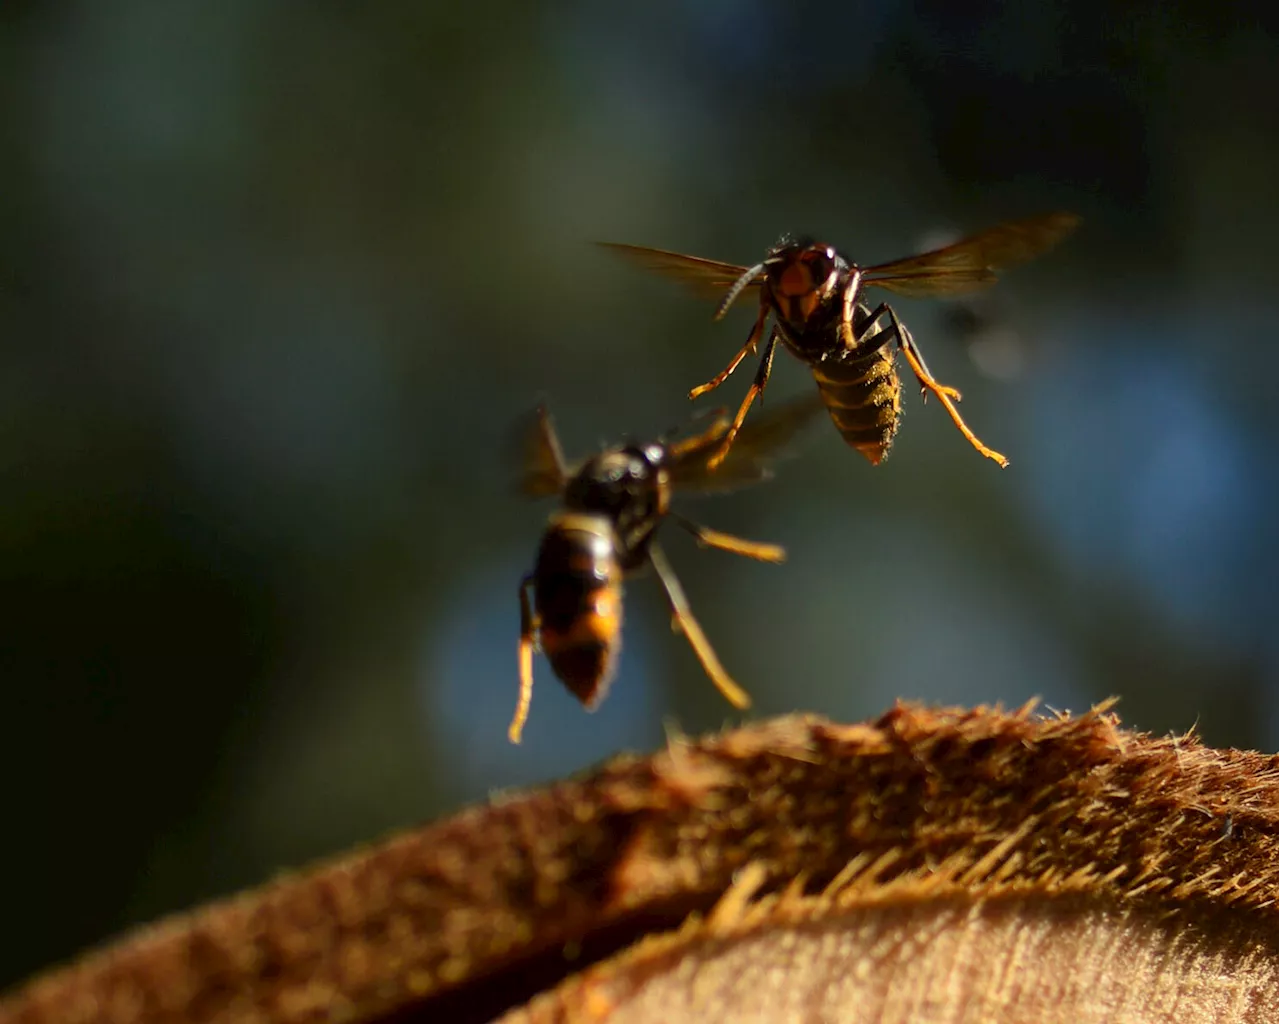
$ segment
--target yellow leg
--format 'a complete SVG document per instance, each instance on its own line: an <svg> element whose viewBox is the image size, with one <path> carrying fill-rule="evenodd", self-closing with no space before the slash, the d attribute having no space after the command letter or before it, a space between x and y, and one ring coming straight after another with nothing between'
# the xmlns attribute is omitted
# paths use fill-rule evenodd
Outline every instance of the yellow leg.
<svg viewBox="0 0 1280 1024"><path fill-rule="evenodd" d="M532 581L532 577L526 577L520 584L519 594L521 611L521 629L518 646L518 659L520 686L516 709L508 731L508 736L511 743L520 744L523 728L528 718L533 686L533 676L534 622L528 591Z"/></svg>
<svg viewBox="0 0 1280 1024"><path fill-rule="evenodd" d="M723 462L744 422L750 407L762 390L757 384L753 383L727 431L719 448L708 460L707 465L709 469L714 470Z"/></svg>
<svg viewBox="0 0 1280 1024"><path fill-rule="evenodd" d="M701 433L681 440L668 446L669 457L674 461L684 457L690 452L709 446L721 438L730 422L727 417L727 410L722 407L713 412L713 421L709 427Z"/></svg>
<svg viewBox="0 0 1280 1024"><path fill-rule="evenodd" d="M850 273L845 283L842 293L842 307L840 327L841 338L847 350L852 351L856 346L856 341L853 330L854 309L862 278L861 271L856 269Z"/></svg>
<svg viewBox="0 0 1280 1024"><path fill-rule="evenodd" d="M708 528L679 516L672 514L674 520L693 535L701 545L765 562L778 563L785 561L786 555L785 549L778 545L751 541Z"/></svg>
<svg viewBox="0 0 1280 1024"><path fill-rule="evenodd" d="M708 469L713 471L721 465L727 456L752 404L763 392L770 376L772 363L776 348L777 336L775 332L770 338L752 384L718 450L707 462Z"/></svg>
<svg viewBox="0 0 1280 1024"><path fill-rule="evenodd" d="M688 396L691 401L717 388L732 375L745 357L755 352L766 320L769 313L769 306L762 302L755 324L746 342L726 368L709 381L692 389Z"/></svg>
<svg viewBox="0 0 1280 1024"><path fill-rule="evenodd" d="M961 394L957 389L941 384L933 378L923 361L909 332L898 321L891 308L889 314L898 332L899 345L923 390L936 396L957 428L977 451L984 456L995 461L1004 469L1009 465L1009 460L1001 453L985 445L967 425L953 403L961 399Z"/></svg>
<svg viewBox="0 0 1280 1024"><path fill-rule="evenodd" d="M751 705L750 698L732 679L723 667L693 614L676 576L659 548L655 544L650 547L649 558L667 596L673 615L673 622L684 634L694 651L708 677L725 698L736 708L745 709Z"/></svg>

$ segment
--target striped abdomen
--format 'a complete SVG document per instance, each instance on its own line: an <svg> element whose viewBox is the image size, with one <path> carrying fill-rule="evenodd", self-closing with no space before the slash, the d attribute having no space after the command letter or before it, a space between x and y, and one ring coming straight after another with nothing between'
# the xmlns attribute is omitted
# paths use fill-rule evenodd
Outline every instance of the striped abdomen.
<svg viewBox="0 0 1280 1024"><path fill-rule="evenodd" d="M811 364L811 369L831 418L847 444L859 451L874 465L882 461L890 448L897 429L901 408L901 385L894 361L895 350L887 345L870 354L841 354Z"/></svg>
<svg viewBox="0 0 1280 1024"><path fill-rule="evenodd" d="M534 605L541 647L558 678L590 710L602 699L615 670L621 639L623 573L617 558L614 531L609 520L601 516L567 514L553 516L540 544L534 574Z"/></svg>

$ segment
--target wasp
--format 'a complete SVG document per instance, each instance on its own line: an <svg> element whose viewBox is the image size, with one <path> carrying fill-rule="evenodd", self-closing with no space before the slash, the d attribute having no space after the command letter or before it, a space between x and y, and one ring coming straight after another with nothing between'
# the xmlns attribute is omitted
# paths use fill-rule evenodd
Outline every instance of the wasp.
<svg viewBox="0 0 1280 1024"><path fill-rule="evenodd" d="M532 697L534 648L539 645L563 685L590 711L604 698L615 670L621 645L624 578L651 566L671 608L673 628L682 631L710 680L730 703L741 710L751 701L725 670L693 614L679 581L654 537L662 522L669 518L693 535L700 545L765 562L778 563L786 558L783 547L751 541L707 528L669 510L673 492L718 492L763 481L772 475L770 463L823 406L812 394L773 407L742 430L732 453L713 474L707 461L723 442L732 422L718 409L709 428L685 438L643 444L629 443L606 448L572 468L566 464L549 412L539 406L526 433L520 486L528 496L559 496L561 507L549 517L532 570L520 583L519 696L508 734L512 743L519 743Z"/></svg>
<svg viewBox="0 0 1280 1024"><path fill-rule="evenodd" d="M905 297L957 296L984 288L996 282L996 271L1022 263L1046 251L1075 229L1080 219L1069 213L1056 213L996 226L938 250L861 268L830 245L807 238L782 238L758 265L747 267L656 249L617 243L599 243L640 264L722 297L714 318L718 321L744 292L759 290L757 317L745 344L722 372L688 393L692 400L722 385L747 355L755 354L771 313L775 321L752 383L720 445L709 461L712 470L725 459L754 401L765 392L778 339L811 370L828 413L846 443L877 465L886 457L898 428L902 389L891 342L901 351L921 388L923 399L934 394L960 432L979 453L1005 467L1009 459L983 443L965 422L956 407L961 392L934 379L914 339L890 305L883 302L873 308L860 301L865 288L878 287Z"/></svg>

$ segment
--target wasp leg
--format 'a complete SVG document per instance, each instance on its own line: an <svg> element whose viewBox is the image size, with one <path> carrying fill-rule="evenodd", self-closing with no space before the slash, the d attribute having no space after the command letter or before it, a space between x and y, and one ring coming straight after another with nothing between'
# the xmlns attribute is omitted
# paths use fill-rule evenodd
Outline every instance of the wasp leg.
<svg viewBox="0 0 1280 1024"><path fill-rule="evenodd" d="M913 371L921 385L922 397L926 399L931 391L940 396L944 395L954 401L960 401L962 396L959 390L937 382L930 372L921 353L909 332L898 320L895 313L887 303L882 303L864 320L865 328L859 340L859 345L864 345L869 354L895 338L904 352L909 346L914 354ZM873 325L884 315L890 315L892 326L881 330L870 338L866 337Z"/></svg>
<svg viewBox="0 0 1280 1024"><path fill-rule="evenodd" d="M752 403L762 395L771 373L773 359L776 349L777 335L776 330L771 335L761 359L756 375L727 432L718 450L707 460L707 469L714 470L723 462L744 422Z"/></svg>
<svg viewBox="0 0 1280 1024"><path fill-rule="evenodd" d="M747 341L724 370L707 382L692 389L688 396L691 401L718 387L733 374L739 365L746 356L755 352L766 320L769 314L769 306L762 300L757 318Z"/></svg>
<svg viewBox="0 0 1280 1024"><path fill-rule="evenodd" d="M711 425L701 433L683 439L668 446L669 458L676 459L684 457L688 452L708 446L721 438L730 424L725 406L710 411L715 417ZM707 418L703 415L695 418Z"/></svg>
<svg viewBox="0 0 1280 1024"><path fill-rule="evenodd" d="M709 437L723 430L728 421L728 409L725 405L717 407L700 409L692 415L687 422L671 428L660 435L660 442L665 443L678 434L694 425L710 418L713 422L703 433L668 445L673 455L690 447L695 447L706 442Z"/></svg>
<svg viewBox="0 0 1280 1024"><path fill-rule="evenodd" d="M679 525L693 535L700 545L713 548L756 560L774 563L784 562L786 556L785 549L778 545L752 541L717 531L687 519L675 513L668 514Z"/></svg>
<svg viewBox="0 0 1280 1024"><path fill-rule="evenodd" d="M870 355L889 343L898 339L898 329L892 324L888 327L881 328L872 335L872 329L878 326L879 319L890 312L890 307L885 303L881 303L876 309L870 312L859 322L855 346L861 348L864 355Z"/></svg>
<svg viewBox="0 0 1280 1024"><path fill-rule="evenodd" d="M854 313L856 301L862 280L862 274L860 270L855 268L850 274L842 291L842 306L840 326L841 337L847 350L853 350L857 344L853 328ZM875 317L869 323L874 323Z"/></svg>
<svg viewBox="0 0 1280 1024"><path fill-rule="evenodd" d="M863 320L863 328L856 345L863 348L867 355L896 339L903 350L910 346L914 354L913 371L921 385L921 395L926 400L930 391L948 397L954 401L960 401L962 397L958 389L937 382L928 369L922 354L914 344L909 331L898 321L895 313L886 303L882 303ZM870 331L884 315L891 315L891 326L877 331L873 336ZM926 377L930 384L925 383Z"/></svg>
<svg viewBox="0 0 1280 1024"><path fill-rule="evenodd" d="M533 581L533 576L526 576L521 582L519 589L521 617L521 628L518 646L518 658L520 687L516 709L508 731L508 736L511 743L518 745L528 716L533 686L533 655L535 632L535 623L528 591Z"/></svg>
<svg viewBox="0 0 1280 1024"><path fill-rule="evenodd" d="M658 546L654 543L649 550L649 559L665 592L673 614L673 626L677 626L684 634L694 651L708 677L725 698L735 707L744 709L750 706L750 698L731 678L721 664L691 610L686 597L672 569Z"/></svg>
<svg viewBox="0 0 1280 1024"><path fill-rule="evenodd" d="M932 377L909 331L901 324L892 308L885 304L884 311L888 314L897 336L899 345L923 391L934 394L947 412L957 428L980 454L995 461L1004 469L1009 465L1009 460L1001 453L986 446L967 425L953 403L960 399L960 393L955 389L942 385Z"/></svg>

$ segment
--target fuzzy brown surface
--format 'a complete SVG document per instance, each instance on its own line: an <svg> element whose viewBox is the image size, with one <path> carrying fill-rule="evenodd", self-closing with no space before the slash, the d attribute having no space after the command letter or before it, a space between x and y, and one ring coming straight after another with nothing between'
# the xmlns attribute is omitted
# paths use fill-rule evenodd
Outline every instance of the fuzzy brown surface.
<svg viewBox="0 0 1280 1024"><path fill-rule="evenodd" d="M1167 920L1214 921L1275 933L1277 886L1277 756L1206 748L1190 737L1153 738L1123 730L1104 708L1080 717L1037 718L1031 713L898 706L873 723L841 726L813 716L788 717L672 746L650 758L622 757L579 779L507 797L237 897L145 929L33 982L0 1003L0 1024L367 1020L390 1018L469 1019L458 994L483 993L496 1016L570 972L559 951L616 932L615 949L711 906L750 863L764 892L802 879L812 893L853 863L873 866L876 885L929 876L940 865L962 886L1020 883L1050 895L1062 887ZM519 972L540 957L552 980ZM429 1010L452 1005L447 1017Z"/></svg>
<svg viewBox="0 0 1280 1024"><path fill-rule="evenodd" d="M692 920L678 931L645 939L623 953L574 976L501 1019L500 1024L694 1024L721 1021L737 1024L1212 1024L1261 1024L1275 1020L1279 984L1274 941L1260 941L1259 929L1225 920L1173 922L1081 892L1052 894L1019 884L945 890L927 882L876 889L865 886L835 897L771 899L711 921Z"/></svg>

